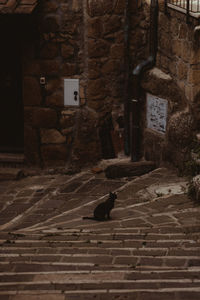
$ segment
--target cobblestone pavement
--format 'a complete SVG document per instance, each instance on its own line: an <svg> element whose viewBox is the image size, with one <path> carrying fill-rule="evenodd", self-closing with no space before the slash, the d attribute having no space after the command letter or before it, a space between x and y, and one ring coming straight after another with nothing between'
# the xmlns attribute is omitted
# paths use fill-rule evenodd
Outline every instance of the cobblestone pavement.
<svg viewBox="0 0 200 300"><path fill-rule="evenodd" d="M200 206L187 197L186 189L187 180L179 177L171 170L162 168L137 178L109 180L104 177L104 173L94 174L90 171L85 171L76 175L45 175L28 177L19 181L1 182L0 187L0 288L0 300L70 300L81 299L88 300L92 299L101 300L109 299L128 300L200 300ZM118 196L115 207L111 214L112 220L104 222L99 222L91 220L82 220L82 216L92 215L93 210L97 203L107 198L109 191L115 191Z"/></svg>

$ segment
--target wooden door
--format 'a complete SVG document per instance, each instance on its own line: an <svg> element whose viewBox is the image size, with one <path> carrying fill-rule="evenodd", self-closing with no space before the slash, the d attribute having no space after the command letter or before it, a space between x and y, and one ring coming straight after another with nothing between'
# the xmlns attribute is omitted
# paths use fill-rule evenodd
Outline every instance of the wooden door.
<svg viewBox="0 0 200 300"><path fill-rule="evenodd" d="M23 126L24 122L23 115L22 86L22 70L21 49L22 43L20 30L17 19L15 17L5 16L0 16L0 152L22 152L23 150L24 138L23 140L24 133Z"/></svg>

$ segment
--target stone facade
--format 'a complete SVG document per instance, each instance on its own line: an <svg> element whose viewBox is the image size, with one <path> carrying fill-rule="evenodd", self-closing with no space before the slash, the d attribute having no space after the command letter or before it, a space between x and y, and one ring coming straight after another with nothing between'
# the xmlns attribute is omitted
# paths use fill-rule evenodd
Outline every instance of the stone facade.
<svg viewBox="0 0 200 300"><path fill-rule="evenodd" d="M9 13L14 14L12 13L19 14L28 14L32 12L36 6L38 2L38 0L0 0L0 13L6 14Z"/></svg>
<svg viewBox="0 0 200 300"><path fill-rule="evenodd" d="M196 136L199 130L199 98L200 84L199 68L200 58L199 37L198 24L198 20L191 17L189 25L186 22L186 16L178 11L168 8L168 13L166 14L164 8L164 1L159 1L158 34L158 50L155 68L145 73L142 82L142 86L144 91L168 100L167 129L165 134L160 134L146 128L145 121L145 116L143 117L144 135L144 154L146 158L156 160L158 164L166 160L171 162L183 170L186 164L191 158L191 153L193 145L197 142Z"/></svg>
<svg viewBox="0 0 200 300"><path fill-rule="evenodd" d="M25 155L28 162L45 166L57 164L74 163L81 165L94 162L102 158L109 158L117 156L119 152L123 151L123 122L124 80L126 72L125 65L125 47L129 47L125 42L125 0L120 1L88 0L73 0L65 1L41 0L34 13L34 21L38 31L34 38L25 45L23 90L25 127ZM146 35L141 39L139 35L143 35L145 24L142 5L139 1L134 1L130 8L130 45L131 53L135 53L138 48L137 56L131 57L131 65L136 64L136 58L144 56L143 46L146 42ZM80 80L80 107L75 107L64 106L64 99L63 84L64 78L75 78ZM40 84L41 75L46 81L45 85Z"/></svg>
<svg viewBox="0 0 200 300"><path fill-rule="evenodd" d="M76 163L81 166L95 162L102 158L111 158L116 156L124 150L124 104L131 99L133 83L131 79L132 70L149 55L149 41L150 1L144 0L131 1L121 0L40 0L31 17L33 28L28 37L23 42L23 91L24 113L24 153L28 163L44 166ZM187 25L185 15L169 8L166 15L164 8L164 0L159 0L158 35L158 48L156 64L154 68L143 75L141 82L142 90L141 125L143 132L140 139L143 145L142 154L148 160L154 160L159 165L162 161L167 160L180 167L190 158L191 146L195 139L200 121L199 112L200 82L199 57L199 34L198 23L195 18L191 18L191 22ZM168 100L167 123L167 129L165 134L158 133L147 128L146 119L146 103L145 98L146 92L161 98ZM80 87L79 93L80 106L64 106L64 79L79 79ZM37 1L18 1L19 6L13 6L13 12L21 5L35 7ZM11 1L0 1L0 6L7 8Z"/></svg>

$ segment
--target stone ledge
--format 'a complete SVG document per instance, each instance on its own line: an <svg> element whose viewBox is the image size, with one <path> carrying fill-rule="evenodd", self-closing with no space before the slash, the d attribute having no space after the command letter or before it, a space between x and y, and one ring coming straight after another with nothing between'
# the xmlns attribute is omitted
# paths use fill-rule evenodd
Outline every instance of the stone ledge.
<svg viewBox="0 0 200 300"><path fill-rule="evenodd" d="M123 162L114 164L109 166L105 169L105 173L107 178L118 178L127 177L140 176L151 171L155 169L156 166L154 162L150 161L140 161L138 162Z"/></svg>
<svg viewBox="0 0 200 300"><path fill-rule="evenodd" d="M32 12L36 6L38 2L38 0L18 0L20 1L14 0L3 0L5 1L0 1L0 13L7 14L13 13L20 14L28 14L32 13Z"/></svg>
<svg viewBox="0 0 200 300"><path fill-rule="evenodd" d="M15 168L0 168L0 181L1 181L18 180L24 177L25 177L24 173L21 169Z"/></svg>

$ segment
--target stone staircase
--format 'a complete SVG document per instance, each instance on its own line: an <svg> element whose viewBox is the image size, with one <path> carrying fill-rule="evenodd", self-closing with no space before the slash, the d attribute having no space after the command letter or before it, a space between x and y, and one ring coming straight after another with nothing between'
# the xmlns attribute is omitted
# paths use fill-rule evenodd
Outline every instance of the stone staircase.
<svg viewBox="0 0 200 300"><path fill-rule="evenodd" d="M199 231L193 234L194 228L186 228L176 227L173 234L170 226L160 228L116 228L112 230L94 230L90 229L76 230L71 229L58 232L29 233L25 232L11 233L1 233L0 262L0 299L104 299L196 299L200 299L200 240Z"/></svg>
<svg viewBox="0 0 200 300"><path fill-rule="evenodd" d="M112 212L113 220L105 222L97 222L90 220L82 220L82 214L89 214L92 208L103 196L94 201L87 200L86 193L83 203L61 213L47 216L41 219L36 218L33 224L28 226L27 219L34 215L28 214L18 222L4 228L0 234L0 300L72 300L77 299L116 300L158 300L196 300L200 299L200 208L198 204L193 202L181 189L184 185L181 179L177 179L164 170L156 170L149 174L123 184L117 190L118 196L116 208ZM91 186L91 181L87 173L87 180L81 189ZM66 193L70 191L69 184L61 191ZM74 188L75 184L70 178L70 186ZM23 186L28 179L24 179ZM53 202L51 197L49 204ZM45 203L46 199L40 206ZM36 211L32 210L32 214Z"/></svg>

